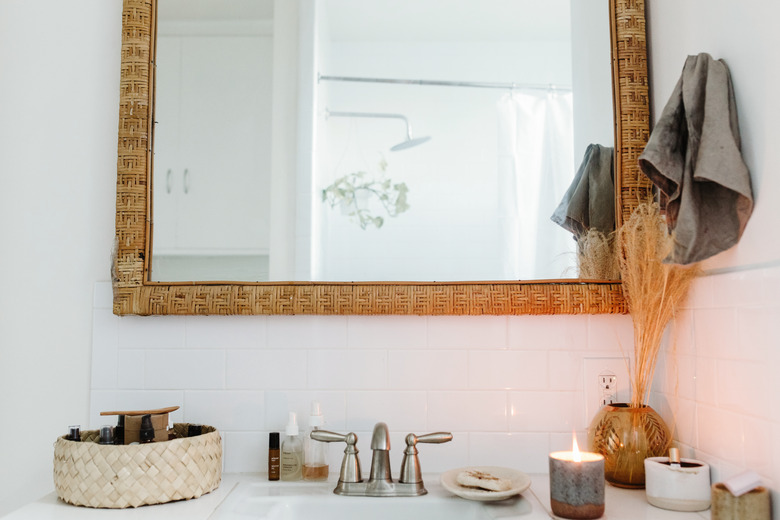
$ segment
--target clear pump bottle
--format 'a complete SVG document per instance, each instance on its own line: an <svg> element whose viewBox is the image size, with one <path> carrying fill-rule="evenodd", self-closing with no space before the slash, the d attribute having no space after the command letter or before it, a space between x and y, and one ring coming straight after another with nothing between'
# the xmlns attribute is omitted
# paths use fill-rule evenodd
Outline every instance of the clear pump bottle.
<svg viewBox="0 0 780 520"><path fill-rule="evenodd" d="M310 433L321 428L324 424L324 419L318 401L312 401L309 422L310 429L304 439L304 446L305 456L303 470L303 479L309 481L318 481L327 480L329 470L326 453L327 447L327 443L311 439Z"/></svg>
<svg viewBox="0 0 780 520"><path fill-rule="evenodd" d="M286 437L282 444L281 451L281 481L296 481L302 479L302 470L304 459L303 444L299 435L299 431L295 412L290 412L287 426L285 431Z"/></svg>

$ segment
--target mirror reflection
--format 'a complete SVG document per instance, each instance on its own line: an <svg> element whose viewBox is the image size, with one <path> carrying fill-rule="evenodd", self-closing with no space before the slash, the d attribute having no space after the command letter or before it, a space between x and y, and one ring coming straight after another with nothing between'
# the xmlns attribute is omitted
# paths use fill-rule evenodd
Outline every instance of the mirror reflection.
<svg viewBox="0 0 780 520"><path fill-rule="evenodd" d="M608 2L476 0L456 3L444 1L322 0L311 3L310 24L297 37L300 47L297 63L274 61L274 44L290 28L274 18L272 2L232 2L233 11L215 0L159 0L154 151L152 279L156 281L205 280L254 281L430 281L546 279L576 276L573 236L550 220L590 143L613 144ZM292 122L273 118L275 96L286 86L273 76L288 75L292 69L297 74L297 165L282 184L272 167L274 131ZM295 217L287 233L274 232L274 225L287 215Z"/></svg>

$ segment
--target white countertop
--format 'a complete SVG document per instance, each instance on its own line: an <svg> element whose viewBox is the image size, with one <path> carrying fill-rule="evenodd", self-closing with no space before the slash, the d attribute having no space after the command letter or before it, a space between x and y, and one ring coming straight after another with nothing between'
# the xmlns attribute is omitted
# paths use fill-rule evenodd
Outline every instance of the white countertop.
<svg viewBox="0 0 780 520"><path fill-rule="evenodd" d="M267 482L266 476L261 474L226 474L218 489L197 499L130 509L93 509L69 505L58 499L54 492L5 516L3 520L68 520L72 519L101 520L135 520L156 518L198 520L207 520L239 484ZM709 512L685 513L663 510L650 505L646 500L644 490L625 490L606 485L604 520L698 520L711 518ZM530 507L527 515L522 515L529 520L548 520L555 517L549 513L549 479L547 475L531 475L532 484L520 500L526 501ZM438 474L428 474L423 477L429 494L413 499L423 501L430 497L452 496L440 485ZM327 483L300 483L300 494L306 494L306 489L314 486L333 489L337 475L332 475ZM279 488L280 496L289 493L296 494L297 483L284 482ZM351 497L338 497L339 500L350 501ZM391 498L381 498L376 500L394 500ZM278 483L268 483L270 487ZM407 519L414 520L410 514Z"/></svg>

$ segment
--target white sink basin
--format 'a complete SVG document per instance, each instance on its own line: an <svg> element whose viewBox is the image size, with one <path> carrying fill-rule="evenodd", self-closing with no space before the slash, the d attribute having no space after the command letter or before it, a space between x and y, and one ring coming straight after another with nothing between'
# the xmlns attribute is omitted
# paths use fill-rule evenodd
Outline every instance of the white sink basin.
<svg viewBox="0 0 780 520"><path fill-rule="evenodd" d="M240 483L211 516L210 520L235 520L254 519L277 520L482 520L491 520L529 517L533 509L529 500L521 496L498 502L475 502L452 496L436 483L426 484L430 494L418 497L345 497L332 494L334 483L287 483L255 481Z"/></svg>

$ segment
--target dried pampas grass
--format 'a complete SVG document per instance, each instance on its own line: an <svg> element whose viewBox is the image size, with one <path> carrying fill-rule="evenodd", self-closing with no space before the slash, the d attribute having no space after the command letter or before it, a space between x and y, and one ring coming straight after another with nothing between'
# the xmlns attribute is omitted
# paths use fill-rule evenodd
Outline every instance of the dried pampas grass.
<svg viewBox="0 0 780 520"><path fill-rule="evenodd" d="M604 280L618 280L621 274L615 249L615 233L606 234L594 229L590 229L577 238L577 255L578 277L583 279Z"/></svg>
<svg viewBox="0 0 780 520"><path fill-rule="evenodd" d="M657 204L643 203L638 206L629 219L617 232L618 258L624 293L633 322L634 334L634 365L631 377L632 392L631 407L639 407L646 403L653 377L663 334L668 323L685 300L691 284L700 271L697 264L686 266L662 263L672 249L673 242Z"/></svg>

